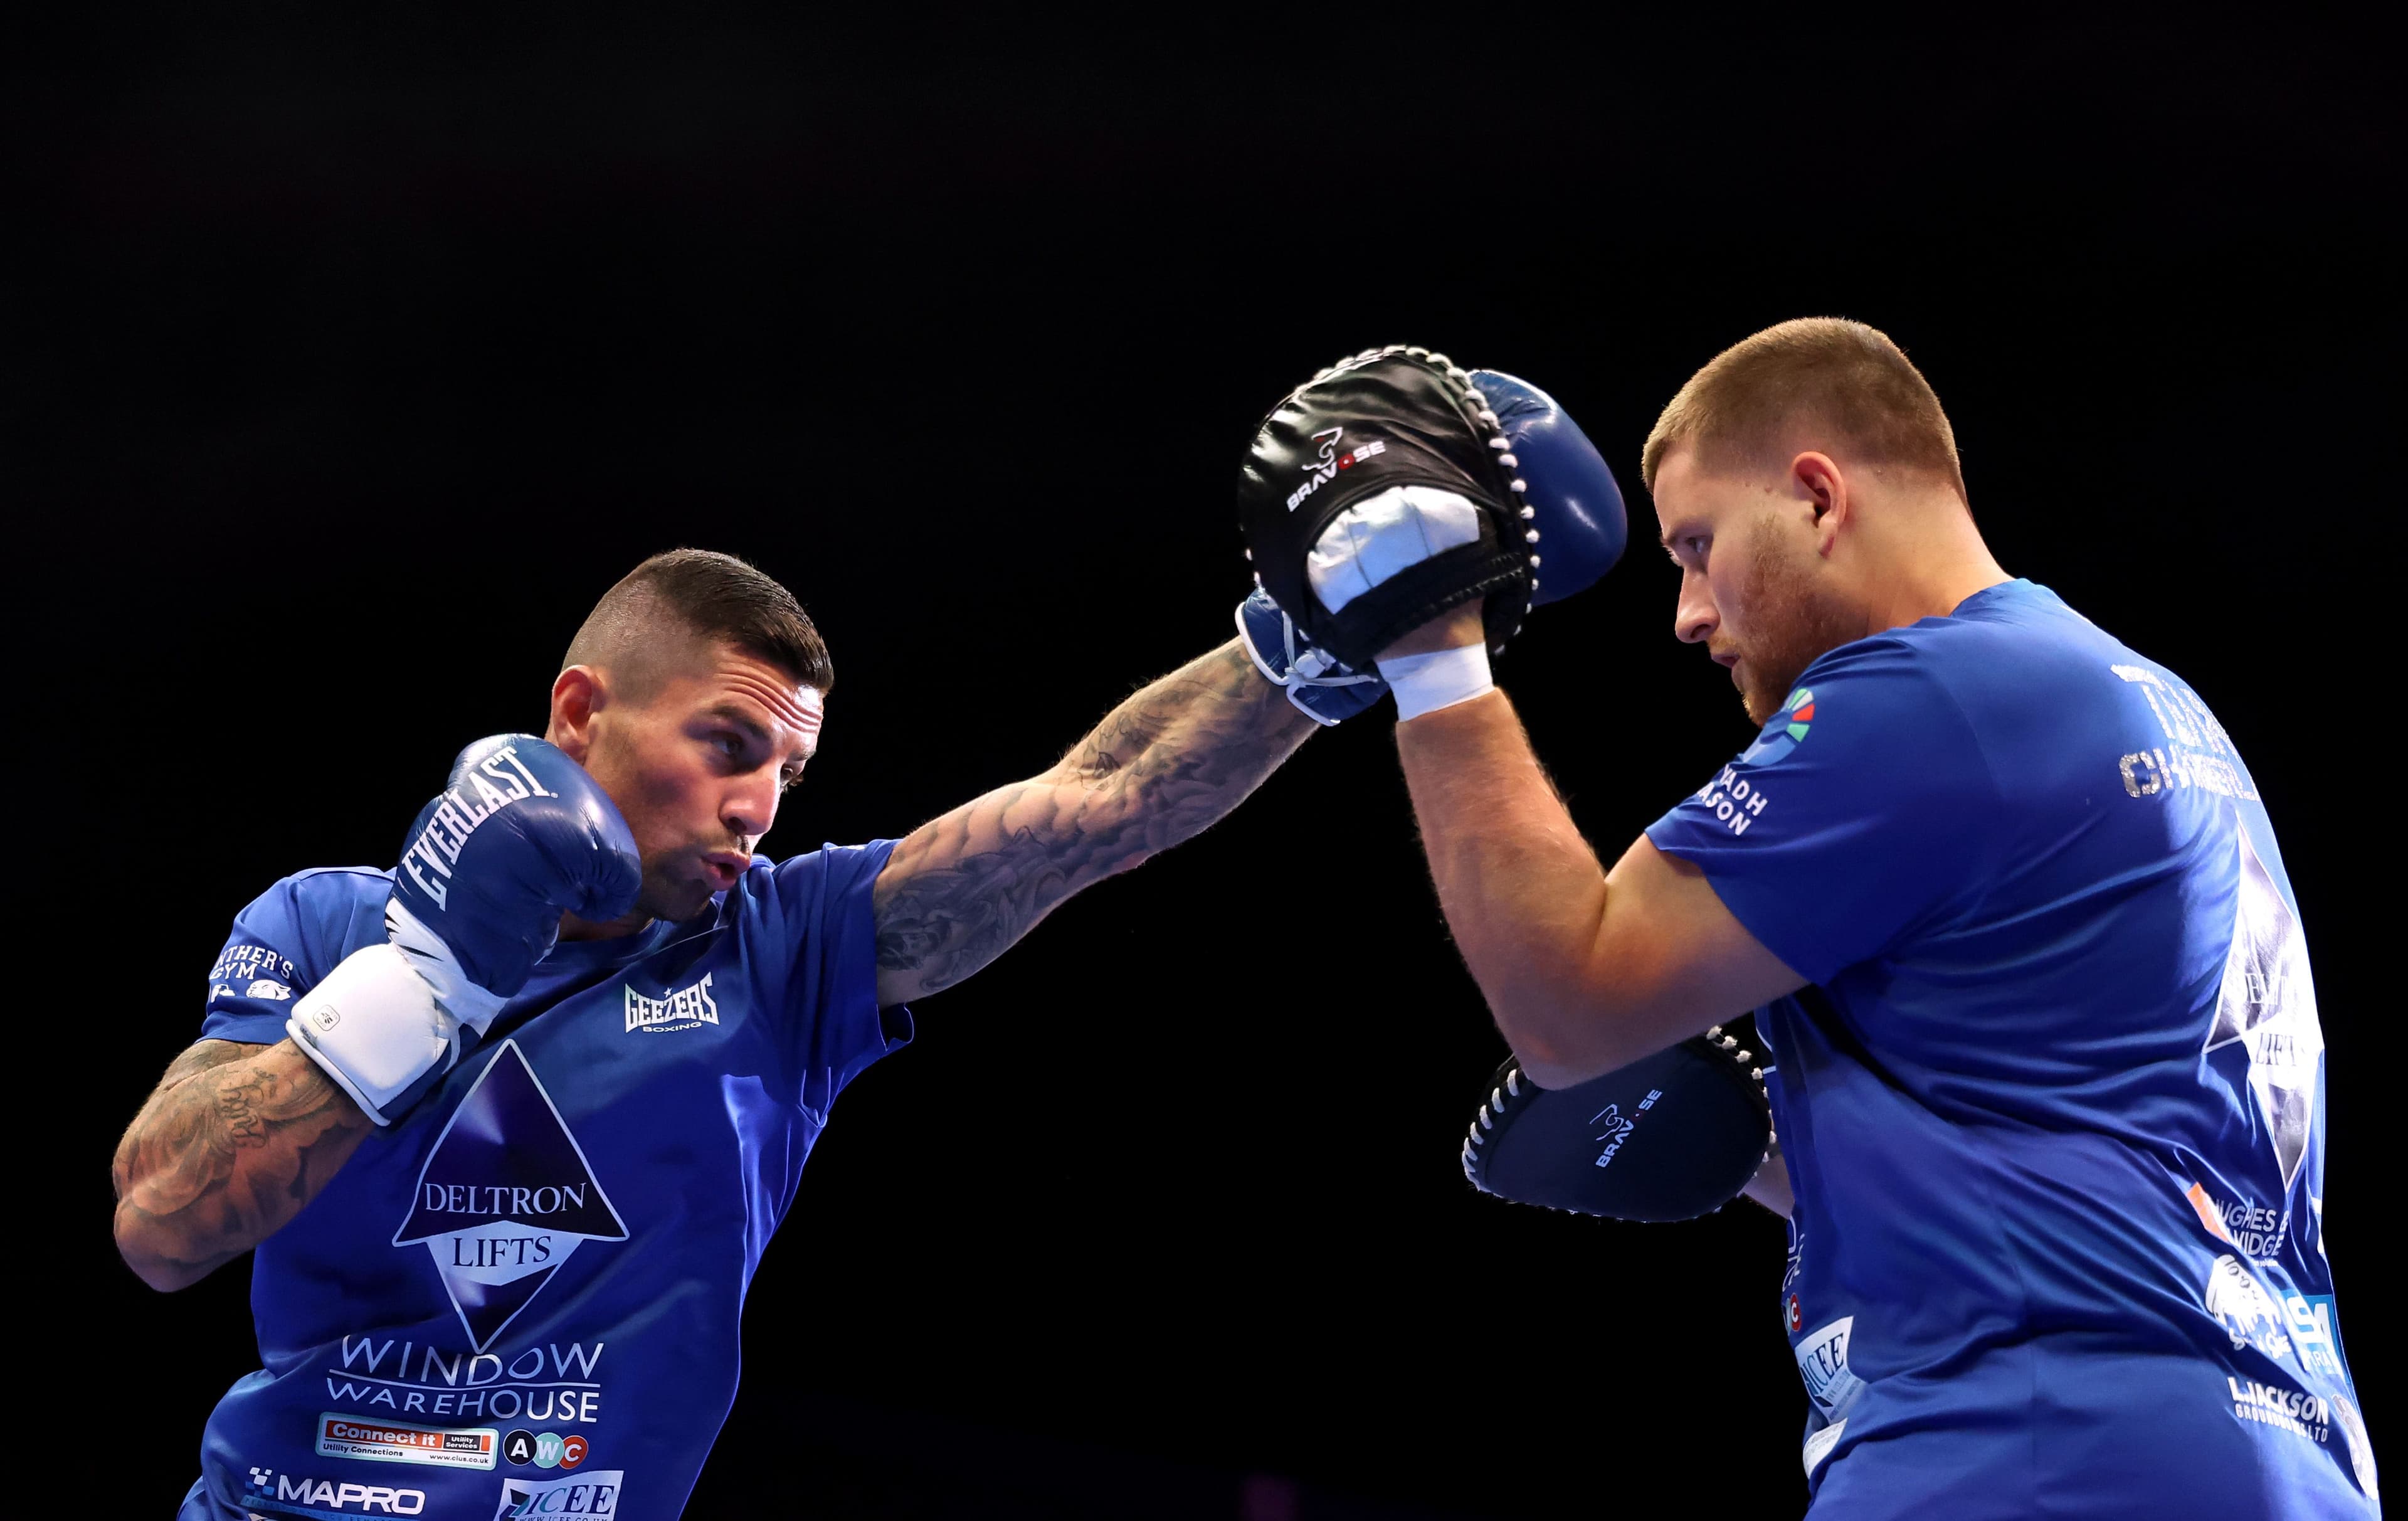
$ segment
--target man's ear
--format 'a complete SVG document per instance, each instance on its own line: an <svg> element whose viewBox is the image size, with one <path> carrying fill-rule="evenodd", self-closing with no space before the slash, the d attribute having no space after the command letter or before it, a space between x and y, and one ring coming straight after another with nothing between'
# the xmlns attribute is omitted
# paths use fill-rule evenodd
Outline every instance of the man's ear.
<svg viewBox="0 0 2408 1521"><path fill-rule="evenodd" d="M1799 493L1813 503L1817 554L1827 558L1831 554L1842 527L1850 522L1852 508L1848 481L1837 463L1822 452L1810 451L1798 455L1792 462L1790 475Z"/></svg>
<svg viewBox="0 0 2408 1521"><path fill-rule="evenodd" d="M551 694L551 713L545 738L582 766L592 747L595 718L609 702L607 679L597 668L574 665L559 672Z"/></svg>

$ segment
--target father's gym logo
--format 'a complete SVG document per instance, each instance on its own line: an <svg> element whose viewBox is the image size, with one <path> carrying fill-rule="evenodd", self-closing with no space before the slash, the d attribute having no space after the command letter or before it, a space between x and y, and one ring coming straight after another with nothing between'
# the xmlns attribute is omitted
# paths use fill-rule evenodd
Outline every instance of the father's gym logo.
<svg viewBox="0 0 2408 1521"><path fill-rule="evenodd" d="M624 1241L628 1234L572 1135L514 1040L504 1041L446 1125L421 1172L409 1213L393 1238L394 1246L425 1243L476 1353L483 1353L585 1241Z"/></svg>

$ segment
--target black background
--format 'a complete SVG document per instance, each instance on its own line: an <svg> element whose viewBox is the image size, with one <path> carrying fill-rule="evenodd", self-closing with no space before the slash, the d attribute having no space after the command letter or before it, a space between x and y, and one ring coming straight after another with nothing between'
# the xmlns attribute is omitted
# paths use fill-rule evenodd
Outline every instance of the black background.
<svg viewBox="0 0 2408 1521"><path fill-rule="evenodd" d="M15 986L37 1119L18 1157L63 1190L31 1266L64 1296L52 1399L132 1515L168 1513L213 1396L252 1362L241 1266L172 1299L144 1291L109 1250L107 1153L159 1069L194 1033L202 978L232 911L278 876L313 863L382 862L466 739L542 722L545 683L582 611L643 553L686 542L742 552L788 581L824 627L840 672L821 757L767 848L896 834L978 791L1040 768L1133 684L1221 639L1244 579L1228 499L1240 452L1260 412L1314 367L1370 342L1426 342L1552 389L1625 474L1661 402L1716 349L1783 317L1837 311L1882 325L1923 366L1955 417L1977 512L2000 557L2192 680L2253 759L2311 931L2330 1059L2329 1228L2365 1408L2381 1444L2394 1419L2379 1117L2387 895L2364 871L2390 853L2396 418L2378 291L2401 168L2369 37L2316 22L2156 17L1885 27L1736 14L1558 30L1510 12L1124 14L1088 23L892 8L845 19L527 4L487 14L230 5L183 13L102 11L14 49L7 122L20 178L7 315L14 641L35 685L10 726L33 781ZM743 1390L691 1514L1541 1517L1683 1497L1720 1514L1797 1514L1799 1396L1775 1314L1782 1228L1750 1208L1686 1227L1627 1227L1518 1210L1468 1193L1455 1151L1500 1043L1443 936L1378 717L1320 738L1224 826L1070 905L999 965L921 1008L921 1041L848 1091L749 1301ZM1669 636L1672 574L1644 549L1591 595L1541 614L1500 669L1586 830L1611 854L1746 739L1727 682Z"/></svg>

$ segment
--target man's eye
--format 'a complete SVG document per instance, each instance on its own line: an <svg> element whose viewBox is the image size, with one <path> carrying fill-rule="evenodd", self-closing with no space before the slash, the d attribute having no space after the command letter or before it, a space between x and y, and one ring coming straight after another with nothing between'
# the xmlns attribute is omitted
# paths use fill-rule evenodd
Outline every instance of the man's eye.
<svg viewBox="0 0 2408 1521"><path fill-rule="evenodd" d="M1709 540L1702 537L1692 536L1683 540L1684 549L1701 566L1705 561Z"/></svg>
<svg viewBox="0 0 2408 1521"><path fill-rule="evenodd" d="M720 734L711 737L710 743L720 750L724 756L733 759L741 753L743 747L742 739L731 734Z"/></svg>

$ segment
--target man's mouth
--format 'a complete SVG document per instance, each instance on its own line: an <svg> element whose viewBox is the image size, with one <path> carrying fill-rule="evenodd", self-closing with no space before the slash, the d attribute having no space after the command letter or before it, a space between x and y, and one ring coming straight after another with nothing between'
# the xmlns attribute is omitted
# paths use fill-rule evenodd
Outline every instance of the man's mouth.
<svg viewBox="0 0 2408 1521"><path fill-rule="evenodd" d="M733 887L750 866L749 857L726 852L717 852L704 857L702 864L707 882L714 893L726 891Z"/></svg>

